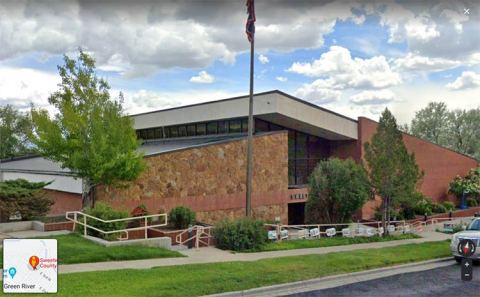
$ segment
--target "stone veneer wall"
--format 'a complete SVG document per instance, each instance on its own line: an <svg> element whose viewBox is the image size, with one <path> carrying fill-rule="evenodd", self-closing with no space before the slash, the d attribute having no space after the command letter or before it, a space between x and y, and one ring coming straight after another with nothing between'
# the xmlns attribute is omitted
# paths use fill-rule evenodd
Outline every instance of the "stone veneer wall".
<svg viewBox="0 0 480 297"><path fill-rule="evenodd" d="M233 218L243 216L245 212L246 139L229 141L145 157L147 168L137 180L128 188L115 188L103 186L97 187L96 194L97 201L104 201L119 209L131 210L141 204L145 204L150 212L157 212L161 209L167 211L176 206L183 205L191 208L197 212L198 221L212 223L227 217ZM254 167L252 201L252 207L254 215L259 218L272 220L279 216L283 222L287 220L288 184L288 139L286 131L254 136Z"/></svg>

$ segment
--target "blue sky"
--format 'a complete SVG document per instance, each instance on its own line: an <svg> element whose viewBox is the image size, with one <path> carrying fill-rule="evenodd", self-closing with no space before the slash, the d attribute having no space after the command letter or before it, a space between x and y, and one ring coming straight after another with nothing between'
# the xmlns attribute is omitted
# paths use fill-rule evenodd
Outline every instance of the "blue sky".
<svg viewBox="0 0 480 297"><path fill-rule="evenodd" d="M480 106L480 6L473 1L425 1L421 3L387 1L335 2L270 0L257 2L255 74L255 92L278 89L354 118L364 116L376 119L385 107L390 107L401 123L409 121L416 111L431 101L444 101L451 108L472 108ZM88 4L73 1L59 1L48 5L37 2L0 2L0 105L11 104L26 110L31 103L49 109L47 98L58 86L57 65L62 63L62 54L74 55L80 46L97 59L98 75L108 78L113 93L125 92L125 107L128 114L248 94L249 62L249 44L244 33L245 10L243 1L197 1L127 2ZM470 8L470 14L464 14L464 8Z"/></svg>

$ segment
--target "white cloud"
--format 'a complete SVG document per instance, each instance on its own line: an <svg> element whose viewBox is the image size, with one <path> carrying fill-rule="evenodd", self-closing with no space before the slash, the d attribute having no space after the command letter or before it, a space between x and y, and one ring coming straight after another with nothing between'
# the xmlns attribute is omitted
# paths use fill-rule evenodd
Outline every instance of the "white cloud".
<svg viewBox="0 0 480 297"><path fill-rule="evenodd" d="M471 71L465 71L460 75L462 76L457 77L455 81L452 82L447 84L446 87L451 90L459 90L471 88L475 88L480 86L480 73L476 73Z"/></svg>
<svg viewBox="0 0 480 297"><path fill-rule="evenodd" d="M0 3L0 60L16 57L26 53L43 53L56 55L74 51L80 46L93 53L103 70L119 72L127 76L149 75L160 69L168 69L176 67L189 68L203 68L218 60L232 64L237 54L249 51L249 44L244 33L245 7L243 2L233 1L211 2L189 1L174 1L150 2L144 1L88 2L55 0L48 3L19 0ZM352 8L362 8L359 4L320 3L316 4L299 2L294 5L288 2L280 1L274 6L267 2L256 2L258 12L262 10L262 21L257 22L256 33L256 50L261 51L273 50L290 51L300 48L317 48L323 45L323 36L331 32L338 20L361 24L366 17L353 13Z"/></svg>
<svg viewBox="0 0 480 297"><path fill-rule="evenodd" d="M261 64L266 64L270 62L269 58L266 56L262 54L261 53L258 57L258 61L259 60Z"/></svg>
<svg viewBox="0 0 480 297"><path fill-rule="evenodd" d="M310 84L305 84L294 92L295 96L305 99L317 104L324 104L334 102L339 100L341 96L341 91L335 90L329 87L329 83L324 80L319 79Z"/></svg>
<svg viewBox="0 0 480 297"><path fill-rule="evenodd" d="M421 15L409 20L405 25L405 29L407 37L414 39L421 42L427 42L441 35L439 31L438 31L434 22L430 20L428 15Z"/></svg>
<svg viewBox="0 0 480 297"><path fill-rule="evenodd" d="M339 46L332 46L329 51L322 54L320 58L310 63L305 63L295 62L287 71L314 77L328 76L332 87L339 89L350 88L356 88L360 89L369 88L385 88L399 84L401 81L399 74L392 70L384 56L377 56L367 59L356 58L352 59L349 49Z"/></svg>
<svg viewBox="0 0 480 297"><path fill-rule="evenodd" d="M20 68L0 67L0 106L3 105L9 104L21 110L25 110L29 109L29 105L32 103L39 107L47 107L49 95L58 89L57 84L60 83L60 78L58 75L47 72L26 68Z"/></svg>
<svg viewBox="0 0 480 297"><path fill-rule="evenodd" d="M198 75L199 76L194 76L190 78L190 82L195 83L200 83L207 84L212 83L216 80L215 79L212 75L209 74L205 71L200 71Z"/></svg>
<svg viewBox="0 0 480 297"><path fill-rule="evenodd" d="M350 101L355 104L360 105L378 105L385 104L391 102L395 100L395 95L392 91L387 89L382 90L364 91L355 95L350 97Z"/></svg>
<svg viewBox="0 0 480 297"><path fill-rule="evenodd" d="M289 78L281 76L277 76L276 79L277 80L281 82L285 82L289 80L287 79Z"/></svg>
<svg viewBox="0 0 480 297"><path fill-rule="evenodd" d="M394 65L399 68L406 70L421 71L441 71L457 67L457 66L461 65L461 61L445 59L446 58L432 58L415 54L410 52L404 57L398 58L394 60Z"/></svg>
<svg viewBox="0 0 480 297"><path fill-rule="evenodd" d="M128 114L134 114L151 111L199 103L227 98L246 94L240 93L222 91L208 90L194 90L174 92L150 91L142 89L137 91L130 90L124 91L124 96L125 100L124 107ZM112 90L112 94L119 92L116 90Z"/></svg>

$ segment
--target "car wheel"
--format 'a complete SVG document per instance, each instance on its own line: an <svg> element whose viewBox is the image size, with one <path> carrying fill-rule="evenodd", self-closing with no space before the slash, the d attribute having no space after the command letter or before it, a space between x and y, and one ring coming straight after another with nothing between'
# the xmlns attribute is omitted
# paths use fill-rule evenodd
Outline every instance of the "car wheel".
<svg viewBox="0 0 480 297"><path fill-rule="evenodd" d="M462 257L458 257L456 256L454 257L456 262L459 263L463 262L462 261Z"/></svg>

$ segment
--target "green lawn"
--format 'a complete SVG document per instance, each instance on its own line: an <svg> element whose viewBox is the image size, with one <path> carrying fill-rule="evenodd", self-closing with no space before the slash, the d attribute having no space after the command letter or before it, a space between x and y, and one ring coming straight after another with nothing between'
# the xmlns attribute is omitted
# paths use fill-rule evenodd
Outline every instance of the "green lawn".
<svg viewBox="0 0 480 297"><path fill-rule="evenodd" d="M57 239L57 244L59 264L70 264L79 263L98 262L122 260L131 260L157 258L174 257L182 257L183 255L178 252L156 247L134 246L105 247L92 242L84 238L77 234L66 234L68 235L63 235L48 237L45 238ZM3 264L3 257L0 257L0 264ZM1 254L4 252L0 250Z"/></svg>
<svg viewBox="0 0 480 297"><path fill-rule="evenodd" d="M95 272L68 274L60 274L58 296L101 296L106 297L139 296L184 297L247 289L257 287L296 281L398 264L450 256L449 241L442 241L416 244L411 244L394 247L317 255L297 256L262 260L251 262L238 262L186 265L140 270L122 270L103 272Z"/></svg>
<svg viewBox="0 0 480 297"><path fill-rule="evenodd" d="M332 246L347 245L363 243L379 242L397 240L422 238L415 234L402 234L400 235L394 235L382 237L377 236L367 237L356 237L352 238L340 237L324 238L316 239L294 240L286 240L277 242L273 242L269 243L262 247L259 251L271 251L286 250L308 248L327 247Z"/></svg>

